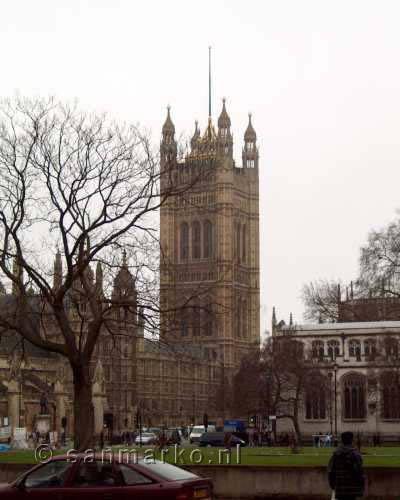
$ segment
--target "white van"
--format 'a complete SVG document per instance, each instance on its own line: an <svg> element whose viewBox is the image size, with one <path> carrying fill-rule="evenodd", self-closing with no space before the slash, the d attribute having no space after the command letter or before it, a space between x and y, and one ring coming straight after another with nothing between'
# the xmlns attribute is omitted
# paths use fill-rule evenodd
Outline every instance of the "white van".
<svg viewBox="0 0 400 500"><path fill-rule="evenodd" d="M191 444L195 443L199 443L200 437L205 431L206 433L204 425L197 425L199 426L194 426L191 431L189 436L189 440ZM209 425L207 429L207 432L215 432L216 430L214 425Z"/></svg>

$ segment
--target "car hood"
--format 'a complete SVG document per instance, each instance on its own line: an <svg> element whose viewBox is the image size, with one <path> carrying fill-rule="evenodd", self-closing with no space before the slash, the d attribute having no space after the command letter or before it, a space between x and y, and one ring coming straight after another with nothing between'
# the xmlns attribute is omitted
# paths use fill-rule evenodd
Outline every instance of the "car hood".
<svg viewBox="0 0 400 500"><path fill-rule="evenodd" d="M0 493L1 493L13 490L13 486L11 484L7 483L0 483Z"/></svg>

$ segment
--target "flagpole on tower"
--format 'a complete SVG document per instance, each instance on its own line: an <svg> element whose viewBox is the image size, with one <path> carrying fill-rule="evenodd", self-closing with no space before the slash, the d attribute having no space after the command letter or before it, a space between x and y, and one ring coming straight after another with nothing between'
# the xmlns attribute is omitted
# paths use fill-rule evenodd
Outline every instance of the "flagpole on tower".
<svg viewBox="0 0 400 500"><path fill-rule="evenodd" d="M209 118L211 118L211 46L209 46Z"/></svg>

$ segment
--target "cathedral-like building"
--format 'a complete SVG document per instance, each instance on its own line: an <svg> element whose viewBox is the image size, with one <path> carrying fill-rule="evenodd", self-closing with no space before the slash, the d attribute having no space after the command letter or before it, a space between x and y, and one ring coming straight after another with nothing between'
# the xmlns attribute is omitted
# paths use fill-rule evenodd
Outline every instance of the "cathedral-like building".
<svg viewBox="0 0 400 500"><path fill-rule="evenodd" d="M212 419L228 417L228 404L217 405L228 393L225 389L242 357L260 342L259 309L259 186L258 167L259 155L251 115L245 132L241 164L236 166L233 156L233 139L230 120L224 100L216 132L210 116L205 131L201 134L197 124L189 152L180 160L169 108L162 130L161 153L161 198L165 200L160 212L161 255L160 300L162 310L160 331L157 338L146 338L140 312L140 302L125 254L113 283L112 298L127 297L137 306L128 310L115 308L113 319L117 333L112 339L107 331L102 332L92 358L93 396L96 434L105 427L114 432L135 428L135 418L140 415L144 426L181 425L201 422L204 412ZM68 435L73 434L73 390L71 373L67 360L25 342L22 362L18 359L21 352L20 338L7 335L0 341L0 427L26 427L28 431L33 430L43 394L46 394L52 427L60 433L64 424ZM95 271L87 270L90 283L100 300L104 296L102 267L98 264ZM54 288L60 285L63 275L61 254L57 252L54 263ZM54 327L50 314L37 326L51 332ZM9 296L2 290L4 300L10 300L18 292L15 287ZM79 314L90 319L83 302ZM74 311L71 307L69 320L74 321Z"/></svg>
<svg viewBox="0 0 400 500"><path fill-rule="evenodd" d="M224 101L216 132L210 116L203 135L196 124L190 151L182 161L177 156L177 144L174 137L175 129L169 112L162 130L161 155L162 180L161 185L161 196L175 189L176 195L166 197L166 202L161 209L161 308L168 313L161 332L161 339L170 344L201 345L209 352L211 358L223 364L226 369L231 370L238 366L242 357L260 341L259 240L259 175L258 170L259 154L256 142L256 134L249 114L249 122L245 132L241 164L237 165L233 157L233 139L230 119Z"/></svg>

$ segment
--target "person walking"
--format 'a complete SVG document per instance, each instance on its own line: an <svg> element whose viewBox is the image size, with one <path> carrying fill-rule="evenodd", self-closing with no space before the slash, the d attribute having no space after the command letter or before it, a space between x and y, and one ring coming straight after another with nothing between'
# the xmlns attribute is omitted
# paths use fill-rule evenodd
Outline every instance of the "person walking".
<svg viewBox="0 0 400 500"><path fill-rule="evenodd" d="M364 495L365 481L361 455L353 446L353 432L343 432L341 436L342 443L333 454L328 465L328 476L329 484L334 493L333 498L337 500L356 500Z"/></svg>

